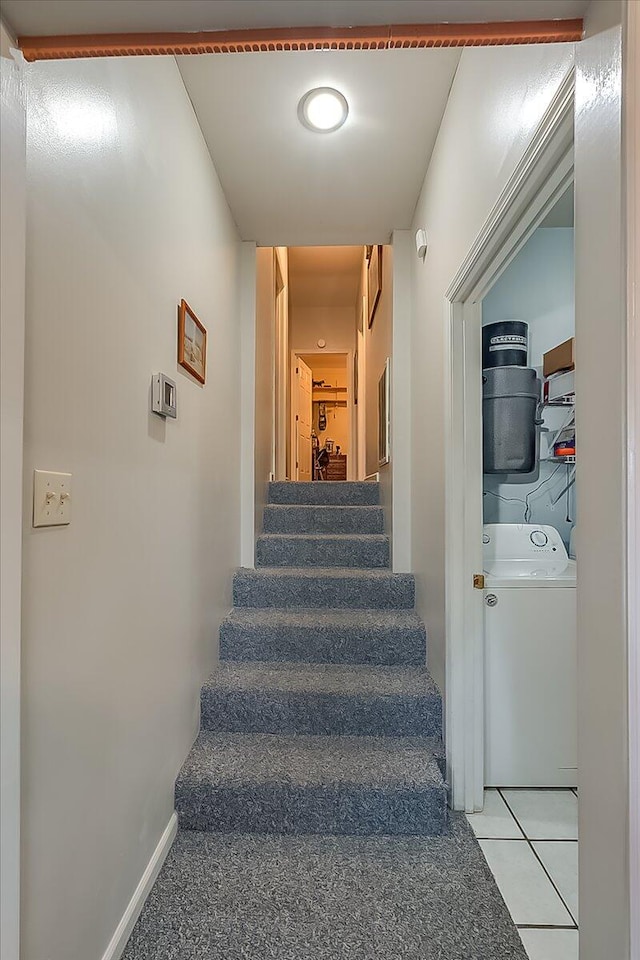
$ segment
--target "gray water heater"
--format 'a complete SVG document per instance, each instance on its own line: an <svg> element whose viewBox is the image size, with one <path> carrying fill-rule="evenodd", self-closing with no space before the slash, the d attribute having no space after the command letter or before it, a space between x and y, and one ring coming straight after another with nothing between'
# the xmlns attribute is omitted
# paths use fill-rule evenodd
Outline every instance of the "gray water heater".
<svg viewBox="0 0 640 960"><path fill-rule="evenodd" d="M541 392L540 381L534 368L520 366L497 366L483 370L483 470L484 474L514 475L505 478L505 482L534 481L539 473L539 439L540 425L538 414Z"/></svg>
<svg viewBox="0 0 640 960"><path fill-rule="evenodd" d="M528 325L525 321L511 320L505 320L485 324L482 329L483 369L505 366L513 366L528 367Z"/></svg>

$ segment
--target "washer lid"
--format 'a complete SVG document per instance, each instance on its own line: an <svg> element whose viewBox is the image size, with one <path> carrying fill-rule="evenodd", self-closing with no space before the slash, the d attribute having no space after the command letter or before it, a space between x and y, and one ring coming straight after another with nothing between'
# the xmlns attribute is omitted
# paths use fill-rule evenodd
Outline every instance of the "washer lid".
<svg viewBox="0 0 640 960"><path fill-rule="evenodd" d="M551 525L498 523L496 524L485 524L483 528L483 557L485 568L496 562L527 561L533 566L545 567L551 564L563 567L568 559L564 544L557 530Z"/></svg>
<svg viewBox="0 0 640 960"><path fill-rule="evenodd" d="M541 558L535 561L529 560L501 560L485 563L484 569L485 577L485 586L494 588L499 586L520 587L575 587L576 581L576 562L571 560L548 560Z"/></svg>

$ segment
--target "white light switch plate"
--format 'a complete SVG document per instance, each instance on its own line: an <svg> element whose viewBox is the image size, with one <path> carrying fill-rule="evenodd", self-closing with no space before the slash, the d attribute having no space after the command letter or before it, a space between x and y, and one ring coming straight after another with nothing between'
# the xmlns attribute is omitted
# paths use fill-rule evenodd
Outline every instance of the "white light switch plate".
<svg viewBox="0 0 640 960"><path fill-rule="evenodd" d="M33 521L33 527L69 524L71 519L71 483L72 475L67 473L51 472L35 470L34 475Z"/></svg>

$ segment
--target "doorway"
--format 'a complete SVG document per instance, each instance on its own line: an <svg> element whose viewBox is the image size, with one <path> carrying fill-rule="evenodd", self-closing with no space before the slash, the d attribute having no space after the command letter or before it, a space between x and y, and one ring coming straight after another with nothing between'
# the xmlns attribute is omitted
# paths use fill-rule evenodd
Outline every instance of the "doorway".
<svg viewBox="0 0 640 960"><path fill-rule="evenodd" d="M326 353L318 351L314 353L294 354L292 361L292 448L296 453L296 463L291 466L297 470L295 478L301 480L346 481L350 473L350 461L353 455L352 424L352 392L351 373L353 362L351 353ZM312 390L307 389L310 381Z"/></svg>
<svg viewBox="0 0 640 960"><path fill-rule="evenodd" d="M484 612L484 809L502 821L501 830L490 830L481 814L469 818L525 944L535 952L536 938L529 927L544 925L553 941L570 952L578 948L578 809L577 690L578 680L576 526L576 368L573 188L571 183L482 300L483 461L482 465ZM525 904L518 900L515 885L502 874L504 857L525 881L530 896Z"/></svg>
<svg viewBox="0 0 640 960"><path fill-rule="evenodd" d="M576 465L575 323L573 189L570 185L482 301L483 461L483 529L485 708L484 781L490 787L577 787L576 501Z"/></svg>
<svg viewBox="0 0 640 960"><path fill-rule="evenodd" d="M446 541L450 545L446 574L447 664L447 742L448 768L454 807L472 813L483 809L485 778L485 694L483 541L482 301L573 182L573 150L574 76L569 73L552 102L531 145L507 185L446 294L449 319L450 401L447 413L446 510Z"/></svg>

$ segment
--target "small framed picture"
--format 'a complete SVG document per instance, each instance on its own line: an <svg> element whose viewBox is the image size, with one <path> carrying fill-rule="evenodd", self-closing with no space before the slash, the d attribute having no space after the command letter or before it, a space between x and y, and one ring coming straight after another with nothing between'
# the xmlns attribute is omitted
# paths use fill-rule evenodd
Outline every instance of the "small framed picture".
<svg viewBox="0 0 640 960"><path fill-rule="evenodd" d="M207 331L184 299L182 299L179 306L178 323L178 363L182 366L203 385L206 379L206 365Z"/></svg>
<svg viewBox="0 0 640 960"><path fill-rule="evenodd" d="M382 245L374 245L368 262L367 273L368 317L368 327L371 328L382 289Z"/></svg>

